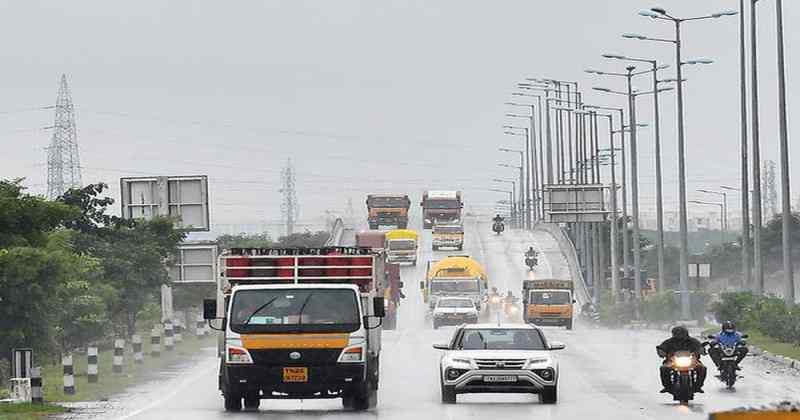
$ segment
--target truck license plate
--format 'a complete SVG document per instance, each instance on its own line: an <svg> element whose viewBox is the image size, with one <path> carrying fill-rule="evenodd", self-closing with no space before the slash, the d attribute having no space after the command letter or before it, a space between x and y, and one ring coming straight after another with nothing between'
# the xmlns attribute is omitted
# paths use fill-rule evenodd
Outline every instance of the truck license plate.
<svg viewBox="0 0 800 420"><path fill-rule="evenodd" d="M512 375L504 375L500 376L484 376L483 379L486 382L515 382L517 381L517 377Z"/></svg>
<svg viewBox="0 0 800 420"><path fill-rule="evenodd" d="M296 383L301 382L308 382L308 368L304 367L284 367L283 370L283 381L286 382Z"/></svg>

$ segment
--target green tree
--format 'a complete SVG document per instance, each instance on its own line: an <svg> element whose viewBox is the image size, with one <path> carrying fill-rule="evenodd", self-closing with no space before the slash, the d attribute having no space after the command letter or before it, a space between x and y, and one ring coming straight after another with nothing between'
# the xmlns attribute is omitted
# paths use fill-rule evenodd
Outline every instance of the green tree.
<svg viewBox="0 0 800 420"><path fill-rule="evenodd" d="M14 180L0 180L0 248L8 248L18 246L28 246L37 247L46 245L48 232L61 226L66 219L77 217L78 213L75 208L63 203L48 201L43 198L26 194L21 184L22 179Z"/></svg>
<svg viewBox="0 0 800 420"><path fill-rule="evenodd" d="M275 244L268 233L247 234L241 233L243 234L231 235L222 235L217 238L217 242L220 248L224 249L237 248L265 248L275 246Z"/></svg>

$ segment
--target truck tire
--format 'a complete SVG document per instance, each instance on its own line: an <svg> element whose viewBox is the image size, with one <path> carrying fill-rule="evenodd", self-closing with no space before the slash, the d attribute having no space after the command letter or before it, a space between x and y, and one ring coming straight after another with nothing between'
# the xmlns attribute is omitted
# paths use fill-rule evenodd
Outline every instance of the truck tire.
<svg viewBox="0 0 800 420"><path fill-rule="evenodd" d="M571 319L567 321L565 325L567 330L572 330L573 328L573 320Z"/></svg>
<svg viewBox="0 0 800 420"><path fill-rule="evenodd" d="M432 250L434 251L438 251L439 249L439 247L435 245L432 245Z"/></svg>
<svg viewBox="0 0 800 420"><path fill-rule="evenodd" d="M242 407L242 397L239 395L234 395L227 393L224 396L224 407L226 411L240 411Z"/></svg>
<svg viewBox="0 0 800 420"><path fill-rule="evenodd" d="M463 249L463 245L459 245L457 248L458 251L462 251Z"/></svg>
<svg viewBox="0 0 800 420"><path fill-rule="evenodd" d="M446 385L441 381L441 397L442 403L447 404L455 404L457 401L457 395L454 386L450 386Z"/></svg>
<svg viewBox="0 0 800 420"><path fill-rule="evenodd" d="M258 410L260 403L260 397L258 393L256 393L245 395L244 400L244 408L247 410Z"/></svg>
<svg viewBox="0 0 800 420"><path fill-rule="evenodd" d="M553 404L557 403L557 386L548 386L543 389L542 394L539 394L539 399L541 403L546 404Z"/></svg>
<svg viewBox="0 0 800 420"><path fill-rule="evenodd" d="M342 404L345 409L356 411L363 411L377 407L377 390L373 389L372 385L366 383L360 386L351 393L345 394L342 399Z"/></svg>
<svg viewBox="0 0 800 420"><path fill-rule="evenodd" d="M407 220L406 222L402 222L398 223L398 229L406 229L407 227Z"/></svg>
<svg viewBox="0 0 800 420"><path fill-rule="evenodd" d="M416 266L417 265L417 261L415 258L412 262L412 266Z"/></svg>
<svg viewBox="0 0 800 420"><path fill-rule="evenodd" d="M432 325L434 330L437 330L439 328L439 324L435 321L434 320Z"/></svg>

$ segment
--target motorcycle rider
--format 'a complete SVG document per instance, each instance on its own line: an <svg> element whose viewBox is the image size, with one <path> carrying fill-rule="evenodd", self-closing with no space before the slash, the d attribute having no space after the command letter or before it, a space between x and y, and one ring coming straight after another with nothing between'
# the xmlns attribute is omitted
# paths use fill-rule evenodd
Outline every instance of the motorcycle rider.
<svg viewBox="0 0 800 420"><path fill-rule="evenodd" d="M700 356L704 352L704 348L701 342L694 338L690 337L688 329L684 326L680 325L675 327L671 330L672 337L659 344L656 348L666 353L666 357L660 369L660 376L663 389L659 392L664 393L669 393L671 384L671 368L669 364L674 353L681 351L688 351L695 355L697 362L696 370L697 374L697 379L694 392L703 393L702 387L706 378L707 370L700 360Z"/></svg>
<svg viewBox="0 0 800 420"><path fill-rule="evenodd" d="M744 359L748 352L748 348L745 346L738 346L743 340L743 335L736 330L735 324L731 321L726 321L722 323L720 333L715 336L710 342L711 346L708 353L718 370L722 361L722 352L720 348L713 345L718 343L729 346L736 346L736 365L737 370L742 369L737 365Z"/></svg>
<svg viewBox="0 0 800 420"><path fill-rule="evenodd" d="M526 258L534 258L538 257L538 253L531 245L528 250L524 254Z"/></svg>
<svg viewBox="0 0 800 420"><path fill-rule="evenodd" d="M499 215L501 214L496 214L496 216L491 220L496 223L502 223L504 222L504 218Z"/></svg>

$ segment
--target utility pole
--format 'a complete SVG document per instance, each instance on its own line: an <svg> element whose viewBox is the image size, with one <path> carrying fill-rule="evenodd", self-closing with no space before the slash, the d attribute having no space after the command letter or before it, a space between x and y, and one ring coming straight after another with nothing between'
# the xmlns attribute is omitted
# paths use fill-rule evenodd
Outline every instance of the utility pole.
<svg viewBox="0 0 800 420"><path fill-rule="evenodd" d="M297 200L295 185L295 174L291 159L288 159L286 167L281 171L281 182L282 186L280 190L282 194L281 210L285 227L286 235L293 235L294 229L299 213L299 208Z"/></svg>
<svg viewBox="0 0 800 420"><path fill-rule="evenodd" d="M55 112L54 125L52 126L53 132L50 145L47 149L47 197L52 200L60 196L69 189L82 187L81 174L74 108L66 76L62 74L56 102L54 106Z"/></svg>

